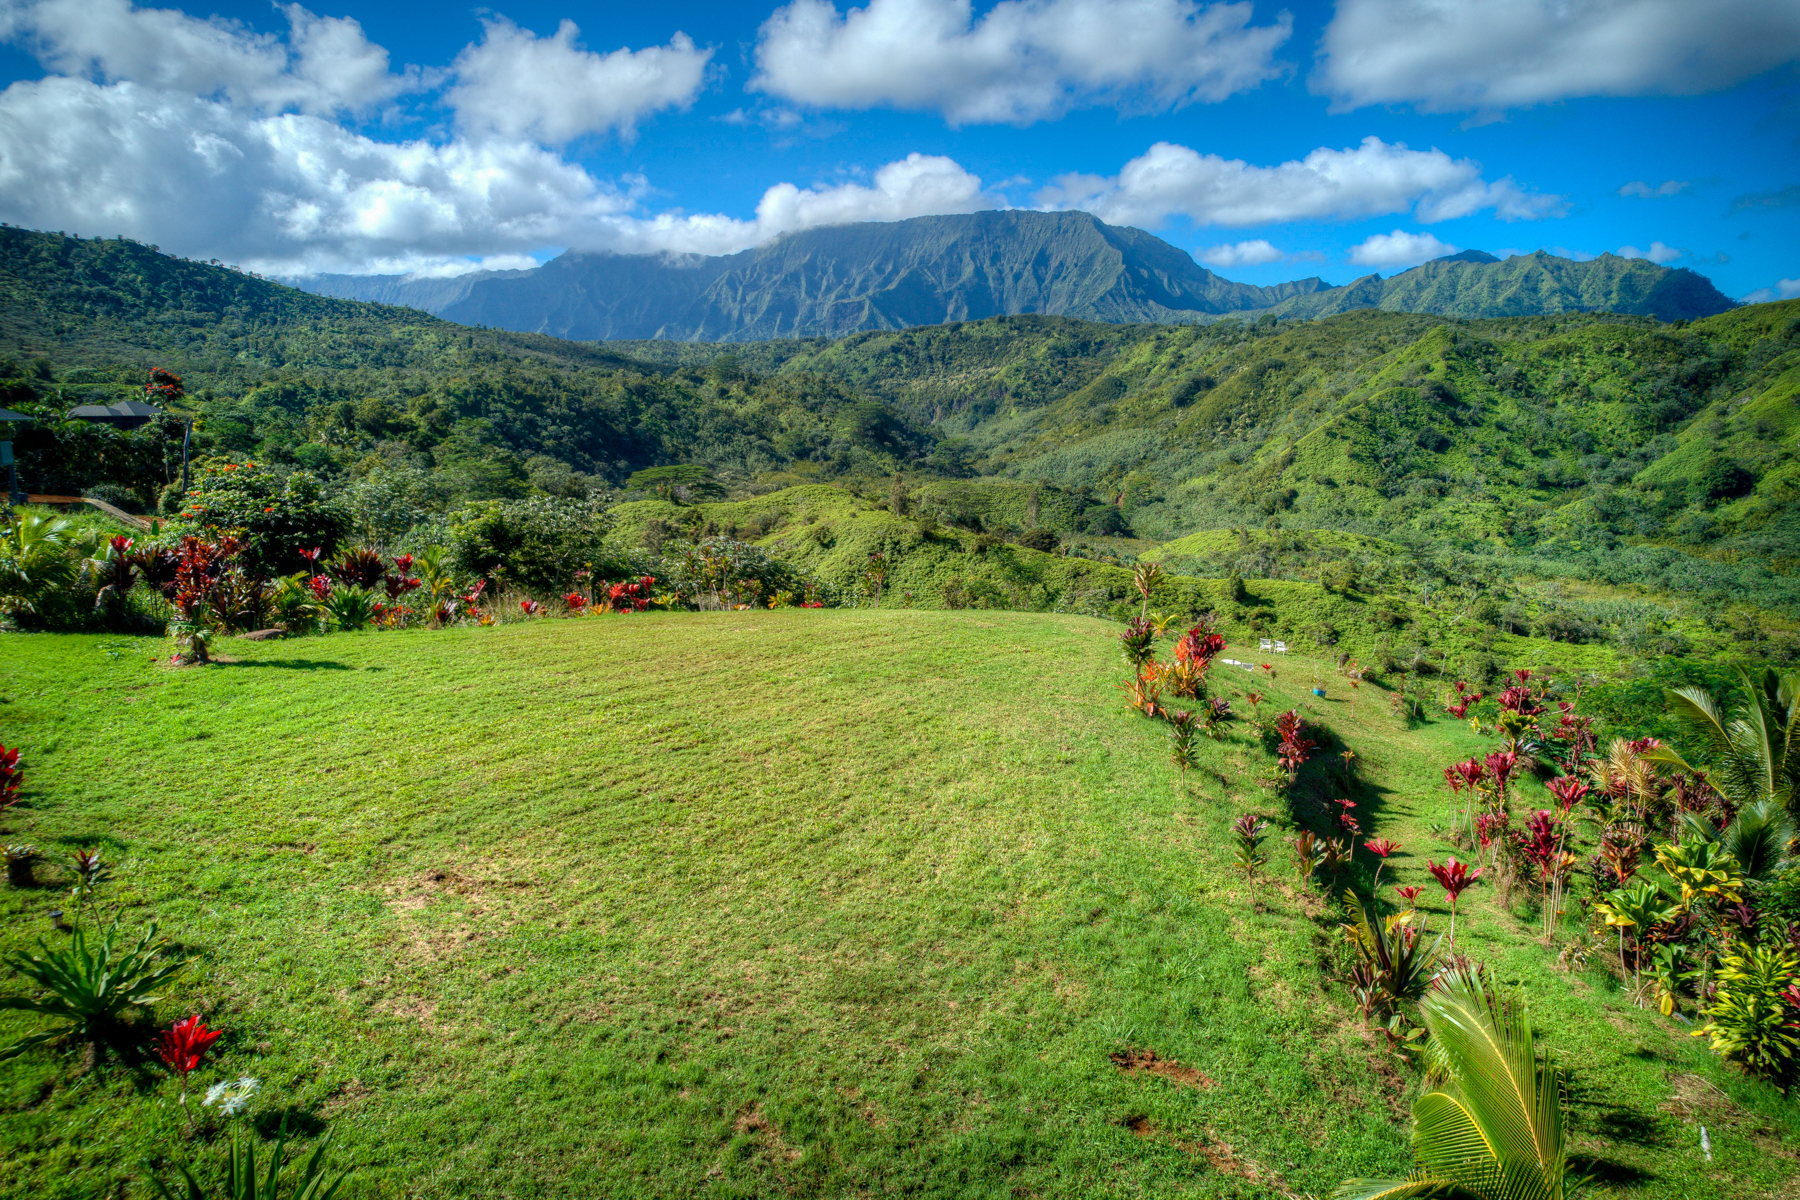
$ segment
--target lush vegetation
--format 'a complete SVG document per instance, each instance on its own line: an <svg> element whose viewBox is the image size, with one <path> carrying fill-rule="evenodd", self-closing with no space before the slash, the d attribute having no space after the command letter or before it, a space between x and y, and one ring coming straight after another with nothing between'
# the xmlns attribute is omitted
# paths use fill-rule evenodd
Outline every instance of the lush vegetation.
<svg viewBox="0 0 1800 1200"><path fill-rule="evenodd" d="M23 799L0 819L38 850L32 885L4 891L6 947L31 954L76 885L75 850L98 849L107 868L81 918L137 936L154 921L184 961L136 1037L195 1015L219 1038L188 1073L106 1049L86 1072L78 1039L28 1051L0 1072L0 1190L38 1195L148 1194L151 1178L223 1180L233 1139L331 1133L348 1195L845 1195L1327 1194L1341 1179L1404 1175L1415 1162L1404 1117L1424 1078L1390 1043L1384 1000L1366 1025L1353 986L1358 955L1340 930L1368 904L1393 956L1398 887L1436 938L1450 917L1426 860L1473 857L1453 831L1465 808L1438 768L1490 750L1499 709L1486 697L1460 721L1434 710L1412 717L1371 682L1354 691L1331 661L1291 655L1248 673L1225 662L1261 657L1231 640L1214 649L1204 687L1233 712L1177 766L1165 728L1122 704L1116 623L1053 614L793 610L548 620L217 647L231 662L172 670L159 641L100 635L10 635L6 729L25 746ZM1727 1062L1622 978L1615 931L1571 899L1547 948L1534 885L1502 891L1491 868L1460 896L1455 946L1528 995L1532 1027L1567 1078L1569 1165L1615 1195L1764 1194L1787 1186L1800 1120L1778 1088ZM1345 812L1358 824L1355 851L1297 881L1288 843L1309 832L1342 840ZM1149 646L1158 662L1190 663L1214 645L1178 626ZM10 1014L0 1041L58 1028L31 1014ZM1355 752L1351 810L1334 784L1343 749ZM673 686L669 671L699 664L705 687ZM1514 804L1532 805L1543 785L1519 778ZM1250 869L1231 825L1250 817ZM1692 984L1680 985L1677 1006L1698 1018Z"/></svg>

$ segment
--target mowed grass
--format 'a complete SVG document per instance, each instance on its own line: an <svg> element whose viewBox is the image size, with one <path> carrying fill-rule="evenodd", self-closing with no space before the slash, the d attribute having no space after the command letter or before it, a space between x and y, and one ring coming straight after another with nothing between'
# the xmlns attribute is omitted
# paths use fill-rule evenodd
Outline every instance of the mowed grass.
<svg viewBox="0 0 1800 1200"><path fill-rule="evenodd" d="M162 1021L197 1010L228 1031L195 1086L247 1073L264 1080L259 1125L333 1131L338 1157L360 1164L353 1195L440 1197L1322 1195L1345 1176L1404 1170L1412 1076L1351 1016L1331 968L1340 938L1329 904L1295 886L1281 842L1254 886L1231 871L1227 824L1242 810L1286 820L1285 805L1253 780L1270 762L1241 726L1185 776L1168 765L1164 729L1124 709L1114 625L1086 619L1010 613L790 611L550 621L483 629L220 645L237 663L173 671L163 642L45 635L0 640L0 741L27 748L27 803L4 817L6 835L63 856L77 845L106 846L127 923L155 918L195 961L157 1010ZM1527 989L1550 1043L1575 1067L1577 1137L1611 1191L1645 1197L1778 1194L1795 1172L1796 1124L1786 1100L1715 1065L1702 1046L1625 1002L1597 973L1561 973L1531 927L1481 897L1458 924L1463 947ZM78 1055L37 1054L0 1066L0 1195L143 1195L143 1161L218 1163L217 1121L189 1133L165 1073L132 1061L81 1074ZM1344 699L1306 700L1364 757L1366 827L1407 842L1414 877L1449 806L1436 772L1474 737L1455 724L1405 732L1367 688L1353 718ZM6 948L28 945L66 898L64 875L45 869L46 888L4 895ZM1303 695L1302 666L1286 661L1267 689L1283 704ZM1710 1124L1714 1162L1700 1159L1696 1119ZM1226 695L1250 679L1218 667ZM7 1013L0 1039L33 1026Z"/></svg>

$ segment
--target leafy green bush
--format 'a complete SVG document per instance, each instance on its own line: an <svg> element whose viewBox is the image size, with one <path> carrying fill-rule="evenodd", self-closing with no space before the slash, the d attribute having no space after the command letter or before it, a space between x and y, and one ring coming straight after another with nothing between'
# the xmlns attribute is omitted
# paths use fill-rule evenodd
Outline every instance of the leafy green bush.
<svg viewBox="0 0 1800 1200"><path fill-rule="evenodd" d="M183 969L186 960L165 959L165 944L157 939L153 924L130 946L120 944L117 920L97 939L78 927L67 944L53 948L39 940L39 953L10 954L1 961L46 993L36 998L0 997L0 1009L38 1013L63 1022L60 1028L29 1035L0 1052L0 1059L13 1057L35 1046L70 1037L92 1043L113 1038L129 1010L151 1006L157 998L150 993Z"/></svg>
<svg viewBox="0 0 1800 1200"><path fill-rule="evenodd" d="M1791 989L1800 981L1800 961L1786 945L1766 944L1748 948L1740 946L1721 958L1716 995L1704 1011L1709 1021L1694 1034L1708 1037L1713 1050L1726 1060L1740 1062L1749 1072L1766 1077L1782 1077L1790 1071L1800 1050L1800 1029L1796 1029Z"/></svg>
<svg viewBox="0 0 1800 1200"><path fill-rule="evenodd" d="M458 574L490 580L503 577L509 585L530 591L552 593L566 590L579 570L592 569L604 577L611 560L604 543L614 521L597 500L575 500L545 497L522 500L477 502L466 505L450 517L448 542L452 566Z"/></svg>
<svg viewBox="0 0 1800 1200"><path fill-rule="evenodd" d="M346 532L346 519L340 508L326 500L317 479L304 471L285 475L266 465L252 462L214 462L202 467L172 530L193 533L213 539L230 534L241 542L240 563L253 575L274 576L290 573L307 565L300 552L318 547L331 554Z"/></svg>
<svg viewBox="0 0 1800 1200"><path fill-rule="evenodd" d="M819 585L758 546L728 538L708 538L695 542L671 542L664 545L663 574L657 578L679 602L704 607L729 607L744 603L758 604L783 592L815 598L821 590Z"/></svg>
<svg viewBox="0 0 1800 1200"><path fill-rule="evenodd" d="M80 563L90 543L71 522L42 510L24 510L0 523L0 614L31 628L71 628L85 620L87 606L75 595L81 574Z"/></svg>

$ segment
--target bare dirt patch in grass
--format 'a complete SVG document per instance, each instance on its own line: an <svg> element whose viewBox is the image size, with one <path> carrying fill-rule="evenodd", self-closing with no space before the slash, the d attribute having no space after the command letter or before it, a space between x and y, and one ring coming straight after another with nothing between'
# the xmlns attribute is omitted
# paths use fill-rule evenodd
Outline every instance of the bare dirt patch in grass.
<svg viewBox="0 0 1800 1200"><path fill-rule="evenodd" d="M1217 1086L1215 1081L1199 1070L1169 1059L1164 1059L1151 1050L1129 1048L1123 1051L1113 1053L1110 1058L1119 1069L1129 1074L1148 1073L1156 1075L1183 1086L1207 1089Z"/></svg>

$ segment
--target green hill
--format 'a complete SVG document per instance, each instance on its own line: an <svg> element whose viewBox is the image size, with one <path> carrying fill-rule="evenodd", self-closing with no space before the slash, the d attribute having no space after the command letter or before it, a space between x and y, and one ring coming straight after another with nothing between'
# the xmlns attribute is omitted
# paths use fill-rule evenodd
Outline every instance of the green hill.
<svg viewBox="0 0 1800 1200"><path fill-rule="evenodd" d="M1571 312L1606 312L1655 316L1667 322L1714 316L1735 306L1702 275L1684 268L1669 269L1644 259L1625 259L1608 253L1590 261L1575 261L1541 251L1502 260L1474 251L1435 260L1386 279L1370 276L1341 287L1297 297L1239 315L1255 317L1265 310L1283 317L1316 318L1362 309L1480 318L1544 315Z"/></svg>

